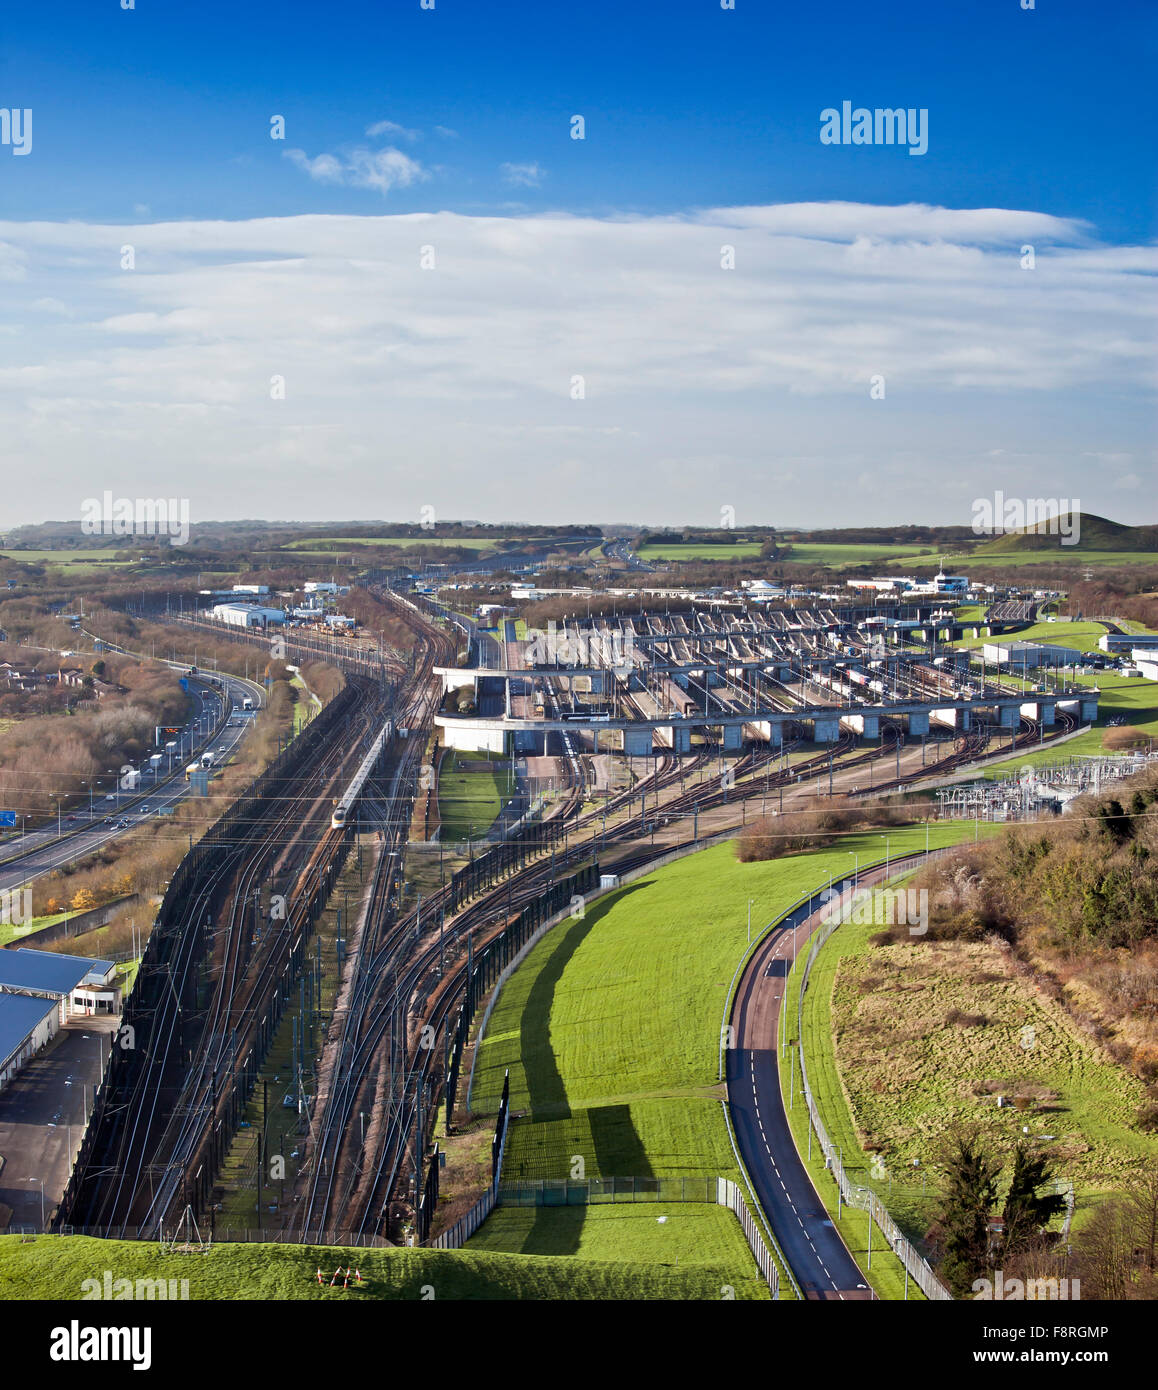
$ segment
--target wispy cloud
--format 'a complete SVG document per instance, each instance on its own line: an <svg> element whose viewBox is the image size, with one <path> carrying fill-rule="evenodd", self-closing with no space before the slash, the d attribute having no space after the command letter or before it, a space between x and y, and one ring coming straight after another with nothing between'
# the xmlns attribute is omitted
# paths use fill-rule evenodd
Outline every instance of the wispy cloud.
<svg viewBox="0 0 1158 1390"><path fill-rule="evenodd" d="M457 139L460 133L451 128L440 125L435 125L433 129L435 133L444 138L450 138Z"/></svg>
<svg viewBox="0 0 1158 1390"><path fill-rule="evenodd" d="M420 162L392 146L379 150L358 147L341 154L324 153L311 158L301 149L285 150L285 157L317 182L372 189L384 195L399 187L405 188L430 177L429 172Z"/></svg>
<svg viewBox="0 0 1158 1390"><path fill-rule="evenodd" d="M389 120L382 120L367 127L365 133L369 138L377 138L383 136L389 136L412 141L421 139L421 131L407 128L400 124Z"/></svg>
<svg viewBox="0 0 1158 1390"><path fill-rule="evenodd" d="M505 183L515 187L539 187L545 172L537 162L519 163L505 162L499 166Z"/></svg>

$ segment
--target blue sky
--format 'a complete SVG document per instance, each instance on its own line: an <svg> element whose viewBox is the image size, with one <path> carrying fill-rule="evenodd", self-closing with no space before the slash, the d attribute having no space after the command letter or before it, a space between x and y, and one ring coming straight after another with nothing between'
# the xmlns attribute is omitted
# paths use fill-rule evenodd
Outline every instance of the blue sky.
<svg viewBox="0 0 1158 1390"><path fill-rule="evenodd" d="M1153 491L1152 306L1156 137L1148 100L1158 47L1158 5L1000 1L809 6L740 0L727 12L712 0L561 5L454 0L276 5L42 2L5 11L0 38L0 105L33 110L32 157L0 149L0 273L16 318L0 348L0 422L28 475L63 468L83 497L114 486L147 488L171 436L202 439L202 516L252 515L262 490L239 497L236 468L293 479L304 516L334 496L316 489L317 468L381 483L365 505L393 518L428 502L417 479L441 469L454 483L432 501L442 514L501 515L493 489L477 482L477 461L520 482L523 514L571 520L558 484L578 469L598 482L591 517L713 522L732 493L774 478L792 496L737 520L828 521L833 491L849 499L837 521L903 519L866 477L914 478L930 457L980 477L985 459L1023 459L992 485L1041 494L1040 469L1093 509L1122 514L1122 492ZM820 111L842 103L928 109L928 152L819 143ZM721 334L705 351L695 316L676 313L688 229L699 221L705 257L739 237L739 263L766 321L692 276L687 289ZM267 382L294 330L267 292L279 277L310 314L281 416L252 413L236 381ZM394 263L369 275L378 242L410 257L409 214L436 214L442 278L409 304ZM581 226L530 288L493 259L491 219L500 218L523 256L557 238L560 216ZM564 279L623 275L634 246L655 244L622 298L647 287L623 320L603 283L604 318ZM582 423L554 405L537 367L571 333L583 348L551 365L564 387L576 372L595 382ZM422 356L440 399L461 404L462 439L402 376ZM100 228L118 248L136 226L141 258L133 277L105 274ZM903 518L956 520L961 503L944 477ZM507 372L481 373L492 322L517 319ZM865 211L752 219L711 210L840 205ZM890 380L889 411L864 418L861 386L876 366ZM62 506L30 483L24 506L0 505L0 524ZM330 372L309 366L309 346L332 316ZM1009 276L1024 238L1045 257L1030 280ZM652 313L655 332L632 353L620 350ZM250 336L228 318L232 300L250 305ZM807 307L776 313L802 282L810 286ZM78 465L72 435L84 418L89 461ZM914 225L911 204L957 214ZM961 215L973 208L999 211L981 230ZM959 333L961 346L932 371L929 360ZM359 297L382 303L381 317L360 319ZM124 385L135 372L155 379L135 397ZM516 338L526 345L526 394L521 393ZM285 141L268 138L272 115L286 118ZM366 401L376 390L390 405L374 420ZM568 136L573 113L586 119L586 140ZM670 378L648 353L667 343ZM222 220L239 226L228 238L203 230ZM1012 334L1025 335L1013 360L1003 361ZM669 481L655 508L655 477Z"/></svg>
<svg viewBox="0 0 1158 1390"><path fill-rule="evenodd" d="M444 172L391 196L390 210L497 208L513 199L498 170L503 163L538 163L541 187L516 190L528 209L671 211L696 206L831 199L1019 207L1092 220L1111 241L1154 235L1156 130L1148 100L1158 51L1158 7L1144 1L1104 6L1049 0L1027 13L1016 0L799 6L742 0L728 13L706 0L567 5L444 0L424 12L415 0L264 6L205 0L191 8L145 0L129 13L108 2L44 3L6 9L0 83L9 104L34 108L38 158L2 187L6 215L120 221L145 204L156 218L285 215L304 211L380 212L380 194L308 186L267 136L270 114L286 115L288 144L312 154L360 140L368 124L387 119L425 134L398 146ZM819 111L846 98L863 105L927 107L931 147L925 157L899 158L889 149L825 148L817 140ZM570 141L567 120L576 111L587 118L587 141ZM457 139L433 135L436 124L457 131Z"/></svg>

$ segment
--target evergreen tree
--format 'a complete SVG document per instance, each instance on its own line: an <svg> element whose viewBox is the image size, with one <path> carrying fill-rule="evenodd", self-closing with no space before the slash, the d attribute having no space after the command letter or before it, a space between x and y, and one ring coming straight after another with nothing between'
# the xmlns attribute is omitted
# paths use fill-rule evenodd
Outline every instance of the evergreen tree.
<svg viewBox="0 0 1158 1390"><path fill-rule="evenodd" d="M968 1297L973 1282L988 1268L989 1221L996 1201L999 1166L985 1150L979 1136L973 1132L958 1130L948 1137L940 1160L947 1174L940 1204L935 1219L935 1229L943 1254L940 1273L956 1297Z"/></svg>
<svg viewBox="0 0 1158 1390"><path fill-rule="evenodd" d="M1065 1197L1060 1194L1043 1194L1039 1190L1054 1178L1043 1155L1032 1155L1020 1141L1015 1150L1010 1187L1006 1199L1003 1214L1005 1225L1003 1248L1005 1252L1016 1253L1033 1240L1041 1229L1065 1209Z"/></svg>

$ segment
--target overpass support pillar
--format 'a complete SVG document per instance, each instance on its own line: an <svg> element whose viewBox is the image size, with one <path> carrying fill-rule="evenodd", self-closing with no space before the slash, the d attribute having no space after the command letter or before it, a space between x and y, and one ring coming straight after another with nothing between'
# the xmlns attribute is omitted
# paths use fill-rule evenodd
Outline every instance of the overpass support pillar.
<svg viewBox="0 0 1158 1390"><path fill-rule="evenodd" d="M722 727L722 743L724 751L739 751L743 745L743 726L738 724L727 724Z"/></svg>
<svg viewBox="0 0 1158 1390"><path fill-rule="evenodd" d="M879 716L875 714L866 714L862 715L862 736L868 739L874 739L878 738L880 734L879 725Z"/></svg>
<svg viewBox="0 0 1158 1390"><path fill-rule="evenodd" d="M957 727L959 731L966 731L970 729L972 725L972 710L967 707L957 710Z"/></svg>
<svg viewBox="0 0 1158 1390"><path fill-rule="evenodd" d="M814 716L813 721L813 738L816 743L836 742L840 736L840 719L838 714L830 716Z"/></svg>
<svg viewBox="0 0 1158 1390"><path fill-rule="evenodd" d="M927 710L909 712L908 717L908 732L910 736L927 736L930 728L930 716Z"/></svg>
<svg viewBox="0 0 1158 1390"><path fill-rule="evenodd" d="M1082 699L1080 702L1080 718L1082 723L1092 722L1096 721L1098 714L1098 702L1095 697L1094 699Z"/></svg>
<svg viewBox="0 0 1158 1390"><path fill-rule="evenodd" d="M1005 729L1013 729L1018 727L1020 723L1020 704L1005 704L999 708L999 726Z"/></svg>
<svg viewBox="0 0 1158 1390"><path fill-rule="evenodd" d="M690 726L672 725L672 738L673 750L682 754L691 753L691 730Z"/></svg>
<svg viewBox="0 0 1158 1390"><path fill-rule="evenodd" d="M1052 726L1056 720L1056 705L1053 703L1039 702L1038 709L1039 718L1043 726Z"/></svg>
<svg viewBox="0 0 1158 1390"><path fill-rule="evenodd" d="M624 729L624 753L628 756L649 756L652 751L652 732L650 728L629 728Z"/></svg>

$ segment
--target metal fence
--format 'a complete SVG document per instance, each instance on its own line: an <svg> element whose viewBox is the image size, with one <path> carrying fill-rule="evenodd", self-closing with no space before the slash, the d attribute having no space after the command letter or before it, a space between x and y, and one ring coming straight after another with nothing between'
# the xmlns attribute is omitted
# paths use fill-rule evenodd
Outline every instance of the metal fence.
<svg viewBox="0 0 1158 1390"><path fill-rule="evenodd" d="M509 1070L505 1076L502 1101L492 1141L492 1181L480 1200L457 1222L430 1243L433 1248L455 1249L461 1247L478 1228L490 1213L498 1200L505 1149L510 1120L509 1095Z"/></svg>
<svg viewBox="0 0 1158 1390"><path fill-rule="evenodd" d="M881 1231L890 1248L928 1298L937 1301L952 1301L953 1295L902 1232L880 1199L872 1190L851 1182L845 1172L839 1148L829 1138L808 1083L802 1038L798 1038L798 1052L802 1076L802 1088L811 1124L826 1160L826 1166L836 1180L844 1201L850 1205L869 1212L873 1221ZM802 1018L804 996L812 967L821 949L843 919L843 914L828 921L813 937L800 982L797 1017Z"/></svg>
<svg viewBox="0 0 1158 1390"><path fill-rule="evenodd" d="M665 1202L710 1204L717 1202L717 1185L720 1180L715 1177L685 1177L659 1178L649 1177L599 1177L582 1180L554 1179L531 1179L508 1181L499 1188L499 1202L513 1206L582 1206L606 1203Z"/></svg>

